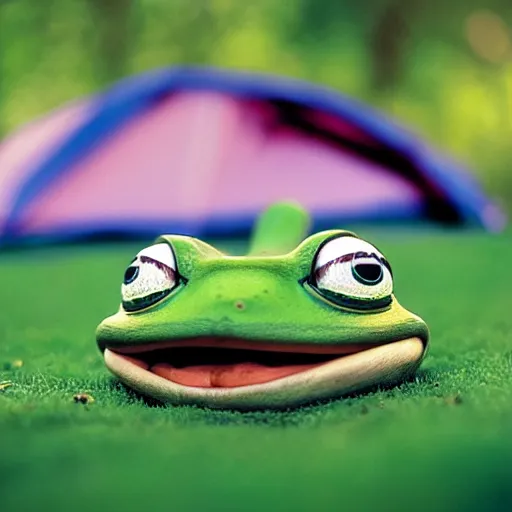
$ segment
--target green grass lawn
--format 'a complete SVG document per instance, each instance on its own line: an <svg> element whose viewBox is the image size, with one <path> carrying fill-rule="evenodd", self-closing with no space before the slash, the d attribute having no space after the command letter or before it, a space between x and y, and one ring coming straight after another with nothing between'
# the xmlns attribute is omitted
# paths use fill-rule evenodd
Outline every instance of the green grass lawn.
<svg viewBox="0 0 512 512"><path fill-rule="evenodd" d="M419 509L439 510L512 509L512 236L444 232L412 236L396 233L373 238L391 261L395 274L395 291L402 304L424 317L431 328L431 350L415 380L394 388L287 412L241 412L213 411L189 407L165 407L146 401L118 384L106 370L94 342L94 328L102 318L115 311L123 268L140 245L74 247L3 253L0 258L0 381L12 381L13 385L0 392L0 512L35 510L170 510L349 510L372 508L376 510ZM96 400L91 405L74 404L73 395L82 392L90 393ZM22 368L8 369L14 360L23 360Z"/></svg>

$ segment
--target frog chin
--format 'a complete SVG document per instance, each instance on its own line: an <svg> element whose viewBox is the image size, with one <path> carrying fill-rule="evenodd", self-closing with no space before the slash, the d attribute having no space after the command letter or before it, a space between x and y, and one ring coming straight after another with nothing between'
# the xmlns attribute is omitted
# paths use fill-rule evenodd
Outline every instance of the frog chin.
<svg viewBox="0 0 512 512"><path fill-rule="evenodd" d="M243 409L288 408L320 400L339 397L361 391L377 385L386 386L395 384L411 376L420 364L425 352L425 344L418 336L378 345L352 345L336 351L320 350L311 345L297 354L293 346L281 347L277 345L267 346L256 343L249 344L250 350L239 348L247 344L246 339L221 344L222 348L212 348L212 344L203 340L195 344L187 340L186 348L180 352L178 344L173 342L163 348L133 347L123 350L116 348L106 348L104 352L105 363L109 370L128 386L155 399L176 405L194 405L227 409Z"/></svg>

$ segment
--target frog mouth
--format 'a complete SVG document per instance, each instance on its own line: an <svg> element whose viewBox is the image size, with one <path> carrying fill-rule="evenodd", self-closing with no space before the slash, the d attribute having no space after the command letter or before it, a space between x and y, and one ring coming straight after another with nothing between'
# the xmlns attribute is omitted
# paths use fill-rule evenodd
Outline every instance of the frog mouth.
<svg viewBox="0 0 512 512"><path fill-rule="evenodd" d="M393 383L406 377L416 370L424 354L425 346L420 338L415 337L382 344L357 344L334 347L330 346L279 344L244 340L207 338L183 340L140 346L106 348L104 354L106 366L126 384L143 393L163 401L229 408L289 407L313 400L338 396L378 384Z"/></svg>

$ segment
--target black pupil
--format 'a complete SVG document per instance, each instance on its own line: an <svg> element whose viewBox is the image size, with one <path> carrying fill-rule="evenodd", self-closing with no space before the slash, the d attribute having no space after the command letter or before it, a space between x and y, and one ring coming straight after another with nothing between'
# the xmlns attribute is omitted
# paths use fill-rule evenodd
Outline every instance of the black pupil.
<svg viewBox="0 0 512 512"><path fill-rule="evenodd" d="M133 282L137 277L139 273L139 267L137 266L129 266L125 272L124 277L124 284L127 285Z"/></svg>
<svg viewBox="0 0 512 512"><path fill-rule="evenodd" d="M382 267L379 263L359 263L353 266L354 276L358 281L364 284L377 284L381 280L383 276L383 272Z"/></svg>

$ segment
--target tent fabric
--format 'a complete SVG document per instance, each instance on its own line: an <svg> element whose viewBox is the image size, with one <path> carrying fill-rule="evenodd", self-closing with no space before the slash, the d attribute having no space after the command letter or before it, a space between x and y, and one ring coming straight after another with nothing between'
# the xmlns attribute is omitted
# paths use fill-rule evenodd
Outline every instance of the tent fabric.
<svg viewBox="0 0 512 512"><path fill-rule="evenodd" d="M503 224L503 214L486 198L470 174L379 113L333 91L295 80L206 68L170 68L125 79L107 91L67 106L20 129L0 144L0 242L8 243L28 239L67 239L90 235L115 234L150 236L164 232L177 232L198 236L232 235L247 232L258 212L274 200L296 199L312 210L318 228L355 221L427 220L499 230Z"/></svg>

